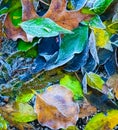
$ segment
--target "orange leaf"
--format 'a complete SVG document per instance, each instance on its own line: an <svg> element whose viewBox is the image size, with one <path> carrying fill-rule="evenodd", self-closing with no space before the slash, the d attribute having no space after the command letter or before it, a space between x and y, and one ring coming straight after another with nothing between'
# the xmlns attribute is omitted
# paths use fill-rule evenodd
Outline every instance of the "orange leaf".
<svg viewBox="0 0 118 130"><path fill-rule="evenodd" d="M35 107L35 110L38 116L38 120L42 125L47 126L52 129L56 129L54 130L61 128L65 128L72 125L75 125L78 118L79 108L77 103L73 102L72 97L73 99L73 95L72 92L64 87L58 85L54 85L50 87L42 94L37 95Z"/></svg>
<svg viewBox="0 0 118 130"><path fill-rule="evenodd" d="M92 16L83 14L82 15L81 11L67 11L66 8L66 0L52 0L49 8L47 12L43 17L49 18L51 19L61 26L67 29L73 30L72 29L77 27L78 25L82 20L88 19Z"/></svg>
<svg viewBox="0 0 118 130"><path fill-rule="evenodd" d="M96 107L92 106L87 100L85 100L80 108L79 117L80 118L86 117L91 115L97 112L97 111Z"/></svg>

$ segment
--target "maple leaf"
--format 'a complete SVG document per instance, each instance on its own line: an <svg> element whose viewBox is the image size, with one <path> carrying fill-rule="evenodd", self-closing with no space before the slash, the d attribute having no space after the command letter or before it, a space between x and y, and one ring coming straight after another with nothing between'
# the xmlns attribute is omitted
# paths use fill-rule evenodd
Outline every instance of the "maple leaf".
<svg viewBox="0 0 118 130"><path fill-rule="evenodd" d="M49 18L51 19L61 26L67 29L72 30L72 29L77 27L79 23L83 20L88 19L92 16L88 15L86 15L81 13L81 10L77 11L67 11L66 8L66 0L52 0L49 8L47 12L43 17Z"/></svg>
<svg viewBox="0 0 118 130"><path fill-rule="evenodd" d="M54 85L50 87L49 87L45 92L41 94L37 94L35 106L35 110L38 116L38 120L41 124L42 125L47 126L52 129L56 129L54 130L61 128L65 128L72 125L75 125L78 118L79 108L77 103L73 101L73 95L71 91L62 86L58 85Z"/></svg>
<svg viewBox="0 0 118 130"><path fill-rule="evenodd" d="M9 39L13 39L15 41L19 38L20 38L25 41L32 41L32 37L28 37L27 39L26 33L19 27L15 27L12 22L10 18L10 17L9 13L8 13L4 23L5 27L5 31L6 35ZM38 16L36 13L35 8L34 8L32 0L22 0L22 21L25 21L30 19L37 18Z"/></svg>

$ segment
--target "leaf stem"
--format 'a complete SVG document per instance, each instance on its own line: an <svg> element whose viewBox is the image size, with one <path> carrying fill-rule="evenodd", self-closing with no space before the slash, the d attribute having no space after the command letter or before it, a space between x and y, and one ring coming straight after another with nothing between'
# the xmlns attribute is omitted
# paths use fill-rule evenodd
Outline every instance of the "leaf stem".
<svg viewBox="0 0 118 130"><path fill-rule="evenodd" d="M49 4L42 0L39 0L39 1L48 6L49 6Z"/></svg>

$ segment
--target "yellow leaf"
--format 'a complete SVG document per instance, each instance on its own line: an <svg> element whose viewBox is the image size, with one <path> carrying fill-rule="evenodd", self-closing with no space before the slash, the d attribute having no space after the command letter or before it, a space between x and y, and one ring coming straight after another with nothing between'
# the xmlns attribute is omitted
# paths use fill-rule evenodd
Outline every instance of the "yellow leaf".
<svg viewBox="0 0 118 130"><path fill-rule="evenodd" d="M112 130L118 123L118 110L110 110L107 114L106 116L104 113L100 113L94 116L88 123L85 128L85 130L92 130L90 129L95 130Z"/></svg>
<svg viewBox="0 0 118 130"><path fill-rule="evenodd" d="M106 31L102 29L95 28L93 29L94 31L96 41L96 45L101 48L104 48L109 41L109 33Z"/></svg>

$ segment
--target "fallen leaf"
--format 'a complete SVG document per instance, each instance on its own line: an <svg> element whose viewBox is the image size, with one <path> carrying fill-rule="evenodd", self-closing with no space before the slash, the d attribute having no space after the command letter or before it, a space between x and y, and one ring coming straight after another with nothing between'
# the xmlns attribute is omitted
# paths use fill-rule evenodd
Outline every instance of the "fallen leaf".
<svg viewBox="0 0 118 130"><path fill-rule="evenodd" d="M15 11L16 11L16 7L13 11L12 9L12 12L11 11L9 15L9 13L8 13L4 23L5 27L5 31L6 35L9 39L13 39L15 41L20 38L21 39L25 41L32 41L32 37L30 36L28 36L28 39L25 32L19 27L16 28L13 24L10 18L10 14L11 14L12 14L12 17L14 17L13 14L11 13ZM36 13L36 12L33 6L33 2L30 0L22 0L22 9L21 7L22 11L22 18L23 22L25 20L34 19L32 18L37 18L38 16ZM17 13L17 17L21 15L20 12L18 15Z"/></svg>
<svg viewBox="0 0 118 130"><path fill-rule="evenodd" d="M83 98L83 92L81 83L77 80L77 78L71 75L67 75L67 74L62 78L60 80L60 85L64 86L65 87L70 90L72 91L70 92L72 92L74 96L74 100L78 100Z"/></svg>
<svg viewBox="0 0 118 130"><path fill-rule="evenodd" d="M39 17L36 12L33 4L33 0L21 0L22 2L22 20L25 21L26 21L30 19L38 18Z"/></svg>
<svg viewBox="0 0 118 130"><path fill-rule="evenodd" d="M0 114L0 130L7 130L7 121L5 120L4 119Z"/></svg>
<svg viewBox="0 0 118 130"><path fill-rule="evenodd" d="M112 111L108 111L106 116L104 113L99 113L94 116L87 124L85 127L85 130L92 130L90 129L95 130L112 130L118 123L118 110L110 110Z"/></svg>
<svg viewBox="0 0 118 130"><path fill-rule="evenodd" d="M118 100L118 74L115 74L113 75L108 79L106 83L107 85L108 86L113 89L113 90L115 94L115 96Z"/></svg>
<svg viewBox="0 0 118 130"><path fill-rule="evenodd" d="M79 118L82 118L90 116L93 114L95 114L97 112L97 108L94 106L93 106L85 99L81 106L80 107Z"/></svg>
<svg viewBox="0 0 118 130"><path fill-rule="evenodd" d="M66 0L52 0L49 8L47 12L43 17L52 19L53 20L58 24L63 27L67 29L71 30L77 27L79 23L83 20L88 19L91 17L90 15L82 14L81 11L74 11L70 12L72 11L67 11L66 8Z"/></svg>
<svg viewBox="0 0 118 130"><path fill-rule="evenodd" d="M55 22L48 18L37 18L29 20L28 20L19 24L21 27L26 33L27 37L30 36L33 38L36 37L51 37L59 35L61 33L68 33L72 34L73 33L69 30L63 28L55 23Z"/></svg>
<svg viewBox="0 0 118 130"><path fill-rule="evenodd" d="M5 33L6 35L9 39L13 39L15 41L20 38L21 39L25 41L28 41L25 33L20 27L16 28L11 21L9 14L8 14L6 18L4 23L5 29Z"/></svg>
<svg viewBox="0 0 118 130"><path fill-rule="evenodd" d="M104 83L105 83L100 76L92 72L90 72L86 74L87 78L86 76L87 80L87 84L91 87L99 90L100 91L102 91Z"/></svg>
<svg viewBox="0 0 118 130"><path fill-rule="evenodd" d="M52 129L67 128L68 126L75 125L78 118L79 108L77 103L73 102L72 97L73 99L73 95L72 92L64 87L63 87L59 85L54 85L50 87L43 93L37 95L36 100L35 106L35 110L38 116L38 121L42 124L40 125L46 126Z"/></svg>

